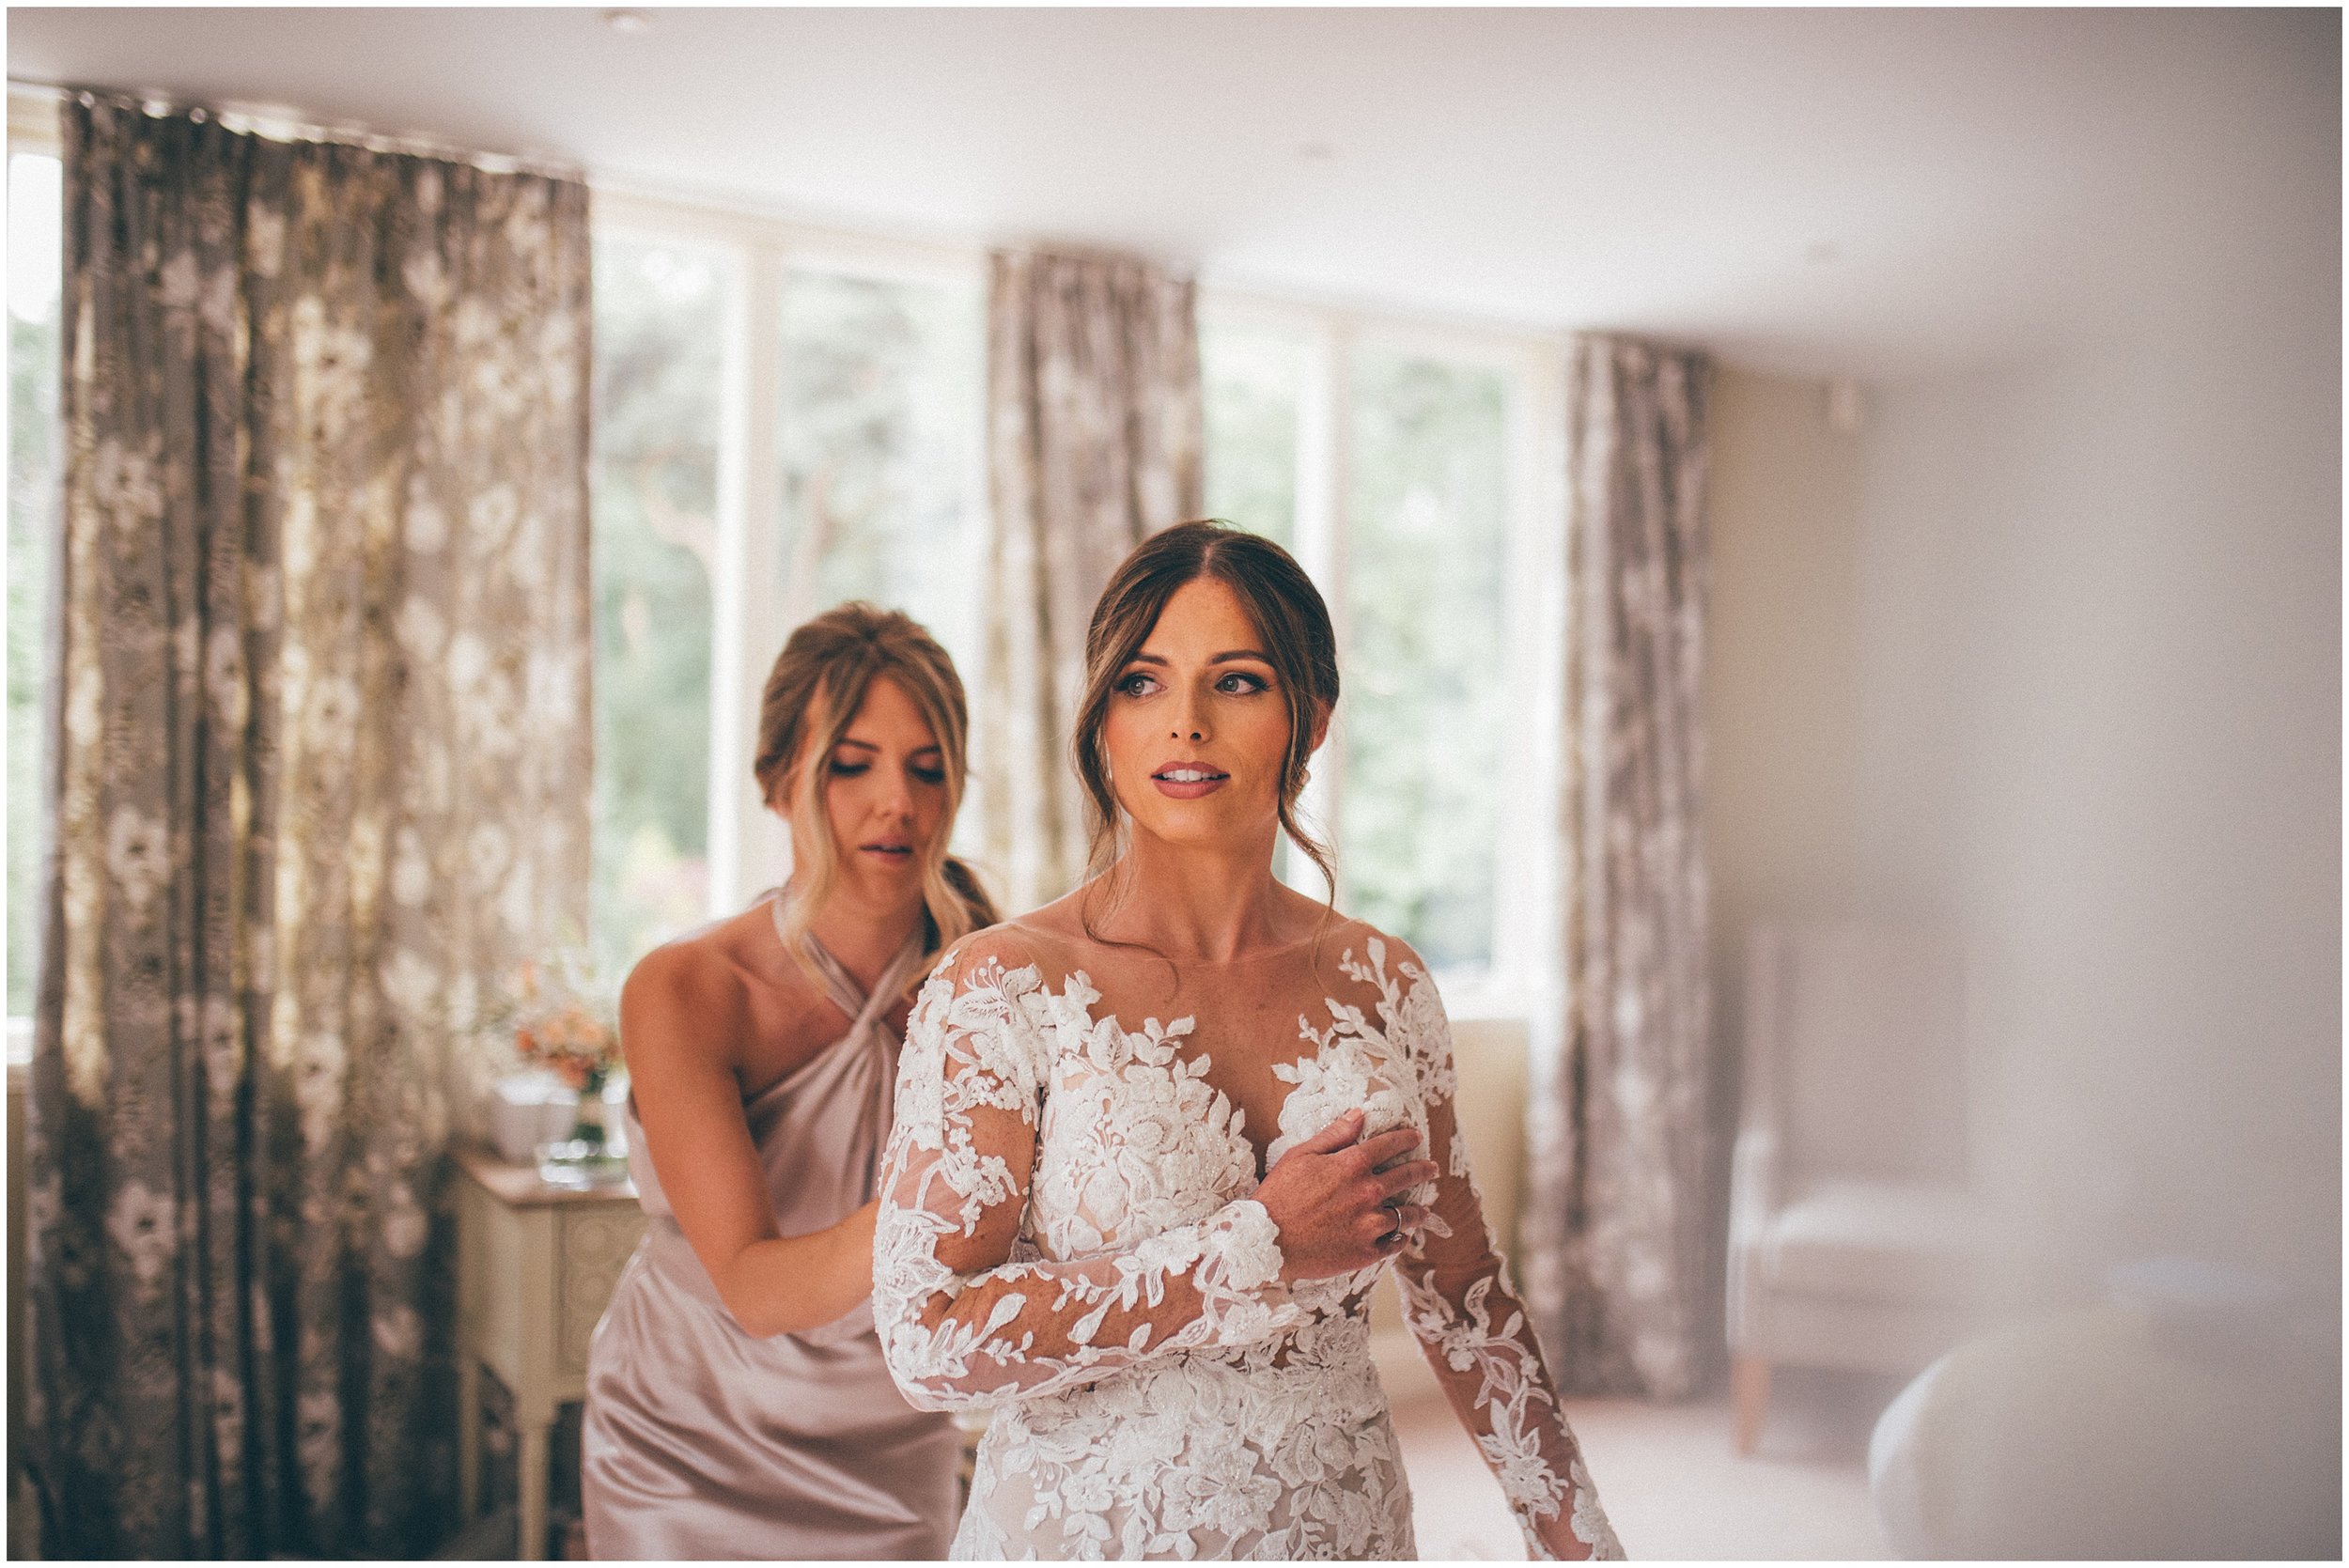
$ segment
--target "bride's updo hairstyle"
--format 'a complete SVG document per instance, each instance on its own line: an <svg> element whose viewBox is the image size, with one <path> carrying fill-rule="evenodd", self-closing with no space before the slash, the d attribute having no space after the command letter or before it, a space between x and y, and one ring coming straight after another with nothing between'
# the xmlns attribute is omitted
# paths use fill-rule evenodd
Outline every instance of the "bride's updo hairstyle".
<svg viewBox="0 0 2349 1568"><path fill-rule="evenodd" d="M1316 716L1335 709L1340 689L1333 628L1325 602L1307 574L1280 544L1216 519L1176 524L1146 538L1116 569L1096 605L1087 635L1085 686L1073 728L1074 766L1087 798L1090 877L1099 877L1122 851L1125 828L1112 783L1103 733L1116 680L1143 644L1176 590L1202 578L1214 578L1232 589L1252 620L1287 706L1290 737L1280 784L1279 826L1320 871L1334 899L1334 872L1328 847L1300 826L1296 811L1313 748Z"/></svg>
<svg viewBox="0 0 2349 1568"><path fill-rule="evenodd" d="M790 829L797 890L784 915L786 947L805 964L800 941L838 875L838 856L824 799L826 769L818 765L845 737L874 678L886 676L896 684L921 713L940 749L948 800L938 831L924 852L923 893L928 925L926 947L934 952L970 932L998 923L1000 916L970 866L945 852L966 784L968 722L965 691L949 656L924 627L904 613L852 600L821 613L794 629L770 672L762 695L754 774L765 800L781 801Z"/></svg>

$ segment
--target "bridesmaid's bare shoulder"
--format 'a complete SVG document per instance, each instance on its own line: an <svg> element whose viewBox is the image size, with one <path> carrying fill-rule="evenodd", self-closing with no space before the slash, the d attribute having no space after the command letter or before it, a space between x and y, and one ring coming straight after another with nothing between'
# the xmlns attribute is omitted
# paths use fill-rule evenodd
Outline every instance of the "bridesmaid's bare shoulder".
<svg viewBox="0 0 2349 1568"><path fill-rule="evenodd" d="M704 1061L714 1055L731 1066L742 1064L760 1038L801 1032L801 1026L813 1026L823 1010L825 1000L797 965L782 961L769 909L763 904L686 933L649 951L632 969L621 992L621 1040L634 1072L642 1050L665 1057L683 1052Z"/></svg>

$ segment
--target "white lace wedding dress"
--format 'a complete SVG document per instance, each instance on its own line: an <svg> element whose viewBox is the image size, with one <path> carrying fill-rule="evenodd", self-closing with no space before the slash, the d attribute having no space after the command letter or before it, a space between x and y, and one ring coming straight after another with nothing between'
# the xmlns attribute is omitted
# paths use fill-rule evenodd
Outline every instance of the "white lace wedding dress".
<svg viewBox="0 0 2349 1568"><path fill-rule="evenodd" d="M1050 986L1011 933L985 933L942 959L917 998L901 1063L875 1245L874 1314L895 1382L919 1407L995 1405L952 1558L1392 1559L1415 1557L1410 1495L1368 1346L1367 1296L1379 1267L1283 1287L1276 1226L1252 1194L1259 1178L1239 1111L1207 1081L1209 1056L1190 1043L1190 1018L1128 1029L1091 1011L1099 995L1080 970ZM1509 1499L1534 1557L1548 1557L1535 1524L1559 1519L1598 1557L1621 1555L1490 1234L1455 1125L1449 1028L1433 983L1408 955L1389 970L1387 945L1374 937L1340 963L1356 999L1330 997L1325 1027L1300 1018L1300 1057L1271 1070L1289 1089L1267 1165L1351 1107L1368 1110L1368 1133L1409 1123L1443 1175L1409 1196L1438 1217L1397 1259L1408 1318ZM959 1273L941 1253L970 1263L973 1252L1003 1260Z"/></svg>

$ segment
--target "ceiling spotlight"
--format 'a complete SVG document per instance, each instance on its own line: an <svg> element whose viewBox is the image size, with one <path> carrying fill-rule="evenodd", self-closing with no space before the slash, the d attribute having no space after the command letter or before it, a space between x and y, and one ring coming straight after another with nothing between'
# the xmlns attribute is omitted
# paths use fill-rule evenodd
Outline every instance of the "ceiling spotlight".
<svg viewBox="0 0 2349 1568"><path fill-rule="evenodd" d="M607 9L600 14L603 22L615 32L626 34L640 34L649 29L652 22L644 12L630 9Z"/></svg>

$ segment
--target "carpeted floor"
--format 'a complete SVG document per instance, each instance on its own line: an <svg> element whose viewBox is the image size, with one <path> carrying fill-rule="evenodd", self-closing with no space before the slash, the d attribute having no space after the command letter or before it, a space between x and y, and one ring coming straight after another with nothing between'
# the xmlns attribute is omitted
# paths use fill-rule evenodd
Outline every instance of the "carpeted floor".
<svg viewBox="0 0 2349 1568"><path fill-rule="evenodd" d="M1576 1400L1568 1410L1599 1492L1627 1554L1637 1560L1868 1560L1885 1556L1866 1484L1865 1446L1872 1421L1899 1387L1881 1380L1781 1371L1764 1438L1750 1459L1735 1454L1726 1400L1673 1405L1626 1400ZM1398 1434L1414 1493L1420 1552L1424 1560L1523 1560L1523 1545L1501 1492L1429 1374L1389 1366L1386 1370Z"/></svg>

